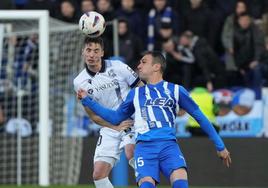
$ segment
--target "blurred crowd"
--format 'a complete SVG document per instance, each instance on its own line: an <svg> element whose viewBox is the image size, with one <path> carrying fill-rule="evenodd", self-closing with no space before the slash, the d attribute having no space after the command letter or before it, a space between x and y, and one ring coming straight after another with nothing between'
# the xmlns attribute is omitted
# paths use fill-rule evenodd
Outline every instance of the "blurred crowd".
<svg viewBox="0 0 268 188"><path fill-rule="evenodd" d="M193 87L203 85L210 91L223 87L244 86L252 88L256 93L257 98L261 98L261 86L267 85L268 43L267 39L265 43L265 34L267 34L267 21L268 1L262 0L231 0L227 1L217 0L154 0L150 1L138 0L27 0L3 0L0 6L1 9L46 9L50 11L50 16L66 22L77 24L81 15L85 12L94 10L102 14L107 22L111 21L115 18L119 20L118 30L119 36L119 47L120 55L134 70L138 62L141 52L145 50L156 50L163 51L168 61L168 66L166 74L166 80L184 85L188 89L192 89ZM108 57L113 55L112 36L112 26L108 24L107 28L103 36L107 42L105 54Z"/></svg>
<svg viewBox="0 0 268 188"><path fill-rule="evenodd" d="M199 87L205 88L210 92L223 88L246 87L250 88L254 91L256 99L261 99L261 88L268 85L268 0L230 0L226 1L220 0L152 0L148 1L144 0L1 0L0 9L15 9L19 10L24 9L44 9L49 10L50 16L65 22L77 24L81 15L86 12L95 10L103 15L108 24L103 36L106 42L105 51L105 56L109 57L113 55L112 36L112 26L108 22L118 18L119 50L120 57L131 67L135 69L138 63L141 53L146 50L155 50L162 51L166 58L168 63L165 75L165 80L184 85L189 90ZM15 59L18 63L13 66L24 66L18 69L17 75L24 73L31 74L33 78L38 67L35 65L20 64L20 58L36 58L31 55L38 51L36 38L32 37L22 42L25 47L20 49L24 50ZM1 78L6 74L1 71ZM0 112L0 122L1 120L1 110ZM34 81L31 87L34 87ZM5 63L4 59L1 64Z"/></svg>

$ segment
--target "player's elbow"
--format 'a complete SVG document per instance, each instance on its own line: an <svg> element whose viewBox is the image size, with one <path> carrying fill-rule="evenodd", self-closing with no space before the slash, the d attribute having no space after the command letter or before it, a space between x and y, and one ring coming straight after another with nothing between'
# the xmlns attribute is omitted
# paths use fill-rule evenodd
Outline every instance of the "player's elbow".
<svg viewBox="0 0 268 188"><path fill-rule="evenodd" d="M99 124L101 122L101 118L100 117L95 115L91 115L90 118L94 123Z"/></svg>
<svg viewBox="0 0 268 188"><path fill-rule="evenodd" d="M120 124L121 121L116 118L112 118L112 120L110 117L104 118L103 119L100 117L96 115L92 115L90 118L94 123L98 124L102 124L103 120L108 122L112 124L112 125L116 125Z"/></svg>
<svg viewBox="0 0 268 188"><path fill-rule="evenodd" d="M122 122L117 118L109 118L107 121L112 124L116 126L120 124Z"/></svg>

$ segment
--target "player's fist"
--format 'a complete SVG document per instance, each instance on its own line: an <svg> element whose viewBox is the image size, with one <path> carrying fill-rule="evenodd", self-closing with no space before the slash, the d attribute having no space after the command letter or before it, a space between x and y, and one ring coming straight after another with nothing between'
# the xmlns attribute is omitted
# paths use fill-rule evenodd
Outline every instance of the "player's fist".
<svg viewBox="0 0 268 188"><path fill-rule="evenodd" d="M111 128L119 132L124 131L126 132L126 130L130 129L131 131L130 127L133 126L134 122L133 120L127 119L129 120L122 121L119 125L115 126L112 127L114 128Z"/></svg>
<svg viewBox="0 0 268 188"><path fill-rule="evenodd" d="M224 165L227 165L225 166L230 167L232 160L231 162L230 152L225 148L224 150L220 151L217 152L218 157L223 160Z"/></svg>
<svg viewBox="0 0 268 188"><path fill-rule="evenodd" d="M87 96L87 92L85 90L81 89L79 89L77 93L77 98L80 100L86 97Z"/></svg>

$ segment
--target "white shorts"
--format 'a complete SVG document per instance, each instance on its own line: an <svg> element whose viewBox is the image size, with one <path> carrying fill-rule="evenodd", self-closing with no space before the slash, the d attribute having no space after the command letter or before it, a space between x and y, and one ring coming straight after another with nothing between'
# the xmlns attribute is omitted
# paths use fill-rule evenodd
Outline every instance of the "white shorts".
<svg viewBox="0 0 268 188"><path fill-rule="evenodd" d="M96 146L94 158L94 163L97 161L104 161L108 163L113 167L120 159L120 155L123 150L124 147L128 144L135 144L135 139L134 134L132 131L127 133L123 132L119 132L109 128L104 127L100 129L100 135L97 143Z"/></svg>

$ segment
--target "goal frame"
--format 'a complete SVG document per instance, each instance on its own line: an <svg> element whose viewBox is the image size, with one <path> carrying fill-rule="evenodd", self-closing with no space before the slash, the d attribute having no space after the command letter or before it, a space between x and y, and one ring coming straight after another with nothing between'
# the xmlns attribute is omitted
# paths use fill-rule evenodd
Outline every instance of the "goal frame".
<svg viewBox="0 0 268 188"><path fill-rule="evenodd" d="M39 127L39 185L43 186L47 186L50 184L49 181L49 132L48 128L49 122L49 12L46 10L0 10L0 19L11 20L38 20L39 48L39 61L38 59L39 72Z"/></svg>

